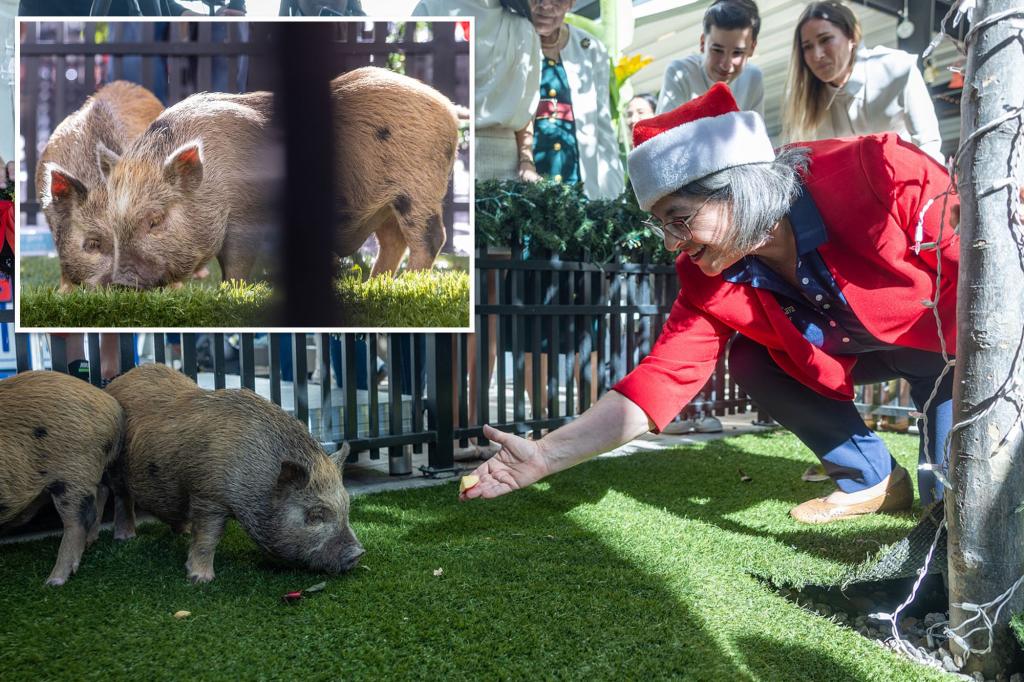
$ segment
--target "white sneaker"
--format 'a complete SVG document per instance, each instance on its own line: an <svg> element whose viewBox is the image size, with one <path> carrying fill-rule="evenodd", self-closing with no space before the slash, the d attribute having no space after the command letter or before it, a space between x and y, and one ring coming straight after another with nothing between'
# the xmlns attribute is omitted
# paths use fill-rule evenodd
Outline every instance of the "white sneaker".
<svg viewBox="0 0 1024 682"><path fill-rule="evenodd" d="M692 432L697 429L697 421L693 419L683 419L671 422L660 432L665 435L684 435Z"/></svg>
<svg viewBox="0 0 1024 682"><path fill-rule="evenodd" d="M698 433L719 433L723 431L723 426L720 420L713 416L709 415L696 420L695 431Z"/></svg>

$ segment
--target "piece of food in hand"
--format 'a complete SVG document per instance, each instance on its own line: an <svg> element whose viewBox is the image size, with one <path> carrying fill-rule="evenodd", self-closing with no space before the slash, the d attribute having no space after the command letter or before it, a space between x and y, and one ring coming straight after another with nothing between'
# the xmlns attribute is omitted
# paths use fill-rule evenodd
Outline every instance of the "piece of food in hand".
<svg viewBox="0 0 1024 682"><path fill-rule="evenodd" d="M476 486L479 482L479 477L474 475L468 475L462 477L460 481L459 492L462 493Z"/></svg>

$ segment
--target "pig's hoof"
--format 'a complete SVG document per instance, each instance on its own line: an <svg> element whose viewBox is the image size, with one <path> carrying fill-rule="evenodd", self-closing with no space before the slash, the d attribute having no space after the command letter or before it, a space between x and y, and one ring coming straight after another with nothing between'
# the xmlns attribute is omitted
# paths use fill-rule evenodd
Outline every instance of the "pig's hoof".
<svg viewBox="0 0 1024 682"><path fill-rule="evenodd" d="M136 537L136 533L134 529L129 529L125 530L115 530L113 538L118 541L126 541L132 539Z"/></svg>
<svg viewBox="0 0 1024 682"><path fill-rule="evenodd" d="M45 584L48 586L55 586L55 587L64 585L67 581L67 577L52 576L47 579Z"/></svg>
<svg viewBox="0 0 1024 682"><path fill-rule="evenodd" d="M189 573L189 579L191 583L195 584L210 583L214 578L214 574L212 571L208 573Z"/></svg>

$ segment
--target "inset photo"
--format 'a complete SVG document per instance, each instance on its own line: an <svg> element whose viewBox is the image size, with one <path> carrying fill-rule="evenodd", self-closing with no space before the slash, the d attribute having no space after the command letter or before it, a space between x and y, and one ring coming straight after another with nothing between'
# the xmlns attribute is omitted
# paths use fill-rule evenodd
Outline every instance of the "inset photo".
<svg viewBox="0 0 1024 682"><path fill-rule="evenodd" d="M16 320L19 329L254 328L470 330L473 235L470 205L471 21L290 20L286 21L36 21L19 19L18 104L18 258Z"/></svg>

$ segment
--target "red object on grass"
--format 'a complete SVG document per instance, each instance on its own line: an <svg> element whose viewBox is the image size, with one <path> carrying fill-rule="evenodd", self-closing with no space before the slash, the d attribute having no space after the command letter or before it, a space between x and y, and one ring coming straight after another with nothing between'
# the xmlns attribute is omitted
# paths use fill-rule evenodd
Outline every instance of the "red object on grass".
<svg viewBox="0 0 1024 682"><path fill-rule="evenodd" d="M301 590L299 591L291 592L286 594L282 597L282 601L287 604L293 604L297 602L304 596Z"/></svg>

